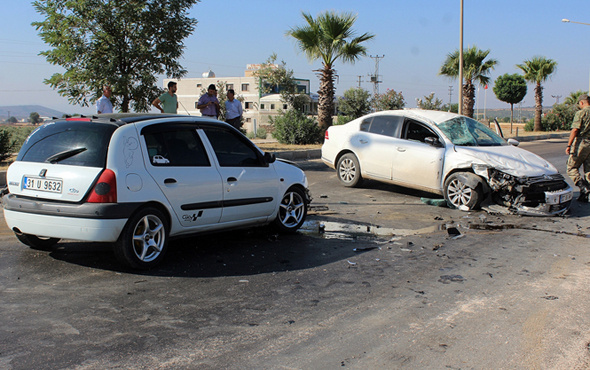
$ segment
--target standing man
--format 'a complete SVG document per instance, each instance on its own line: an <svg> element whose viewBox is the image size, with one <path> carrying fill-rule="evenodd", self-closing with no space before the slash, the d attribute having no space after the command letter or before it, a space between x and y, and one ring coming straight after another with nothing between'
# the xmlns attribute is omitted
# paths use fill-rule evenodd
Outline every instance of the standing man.
<svg viewBox="0 0 590 370"><path fill-rule="evenodd" d="M584 202L589 202L590 186L590 100L588 94L582 94L578 99L580 110L576 113L572 124L572 128L567 147L565 151L569 156L567 163L567 174L573 180L574 184L580 188L580 195L578 200ZM579 170L582 165L584 166L584 175L581 174Z"/></svg>
<svg viewBox="0 0 590 370"><path fill-rule="evenodd" d="M225 102L226 114L226 122L234 127L239 130L242 125L242 115L243 111L241 102L235 99L235 93L233 89L229 89L227 92L227 96L228 100Z"/></svg>
<svg viewBox="0 0 590 370"><path fill-rule="evenodd" d="M177 95L175 94L177 90L177 83L171 80L168 84L168 91L164 93L157 98L151 104L158 109L162 113L166 113L177 114L178 104Z"/></svg>
<svg viewBox="0 0 590 370"><path fill-rule="evenodd" d="M97 104L97 112L98 114L109 113L113 113L113 107L112 103L110 99L112 92L111 87L108 85L104 85L103 88L103 95L98 99Z"/></svg>
<svg viewBox="0 0 590 370"><path fill-rule="evenodd" d="M206 94L202 95L199 99L197 103L197 107L201 112L202 116L210 117L213 118L217 118L217 113L220 109L219 102L217 98L217 92L216 88L214 84L210 84L208 87L208 90Z"/></svg>

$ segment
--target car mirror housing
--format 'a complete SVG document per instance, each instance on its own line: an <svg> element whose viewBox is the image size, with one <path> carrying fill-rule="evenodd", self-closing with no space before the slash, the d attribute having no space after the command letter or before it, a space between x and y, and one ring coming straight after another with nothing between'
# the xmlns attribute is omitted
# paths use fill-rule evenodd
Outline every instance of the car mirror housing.
<svg viewBox="0 0 590 370"><path fill-rule="evenodd" d="M264 158L266 162L270 164L270 163L274 163L276 161L276 157L274 153L265 152L264 154Z"/></svg>
<svg viewBox="0 0 590 370"><path fill-rule="evenodd" d="M514 146L519 146L520 142L514 139L510 138L506 141L510 144Z"/></svg>
<svg viewBox="0 0 590 370"><path fill-rule="evenodd" d="M443 147L443 146L439 139L435 137L427 137L423 140L425 140L425 143L435 147Z"/></svg>

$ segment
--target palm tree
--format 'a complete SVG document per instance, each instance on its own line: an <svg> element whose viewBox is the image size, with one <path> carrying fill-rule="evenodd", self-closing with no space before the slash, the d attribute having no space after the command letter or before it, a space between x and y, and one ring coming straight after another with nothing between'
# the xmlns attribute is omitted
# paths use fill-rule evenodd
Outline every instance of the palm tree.
<svg viewBox="0 0 590 370"><path fill-rule="evenodd" d="M465 81L463 85L463 99L462 106L464 116L473 117L473 109L475 102L475 82L483 86L487 85L490 79L489 74L494 68L498 64L498 60L492 59L484 60L489 56L490 50L483 51L474 46L464 50L463 62L464 60L463 76ZM447 55L438 75L444 75L455 79L459 77L459 66L460 52L457 50Z"/></svg>
<svg viewBox="0 0 590 370"><path fill-rule="evenodd" d="M583 94L588 94L588 92L580 90L579 90L575 92L571 92L569 96L564 100L564 104L570 106L574 106L577 104L579 96Z"/></svg>
<svg viewBox="0 0 590 370"><path fill-rule="evenodd" d="M552 59L548 59L542 56L536 56L529 60L525 60L523 64L517 64L516 66L524 72L524 77L527 81L535 84L535 106L534 127L534 131L541 131L542 129L541 121L543 96L541 83L546 81L555 70L558 63Z"/></svg>
<svg viewBox="0 0 590 370"><path fill-rule="evenodd" d="M356 37L352 27L358 16L351 13L337 13L333 11L327 11L314 18L308 13L301 12L307 24L300 27L292 27L286 34L295 38L299 48L307 56L310 61L321 60L322 64L322 69L317 70L320 80L318 115L319 125L325 129L331 125L334 111L334 97L335 93L334 82L335 75L334 62L339 59L352 64L362 56L366 56L366 47L360 44L373 38L374 35L366 33Z"/></svg>

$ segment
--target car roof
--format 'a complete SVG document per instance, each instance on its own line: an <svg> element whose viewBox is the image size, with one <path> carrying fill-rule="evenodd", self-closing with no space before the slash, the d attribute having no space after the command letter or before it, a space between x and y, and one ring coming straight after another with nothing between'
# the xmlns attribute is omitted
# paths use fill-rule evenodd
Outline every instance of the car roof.
<svg viewBox="0 0 590 370"><path fill-rule="evenodd" d="M52 122L63 122L67 121L72 122L95 122L115 124L115 125L120 126L131 123L136 123L148 120L161 120L180 119L180 123L183 120L190 119L193 123L197 120L210 125L214 125L217 123L222 123L222 121L214 120L205 117L185 115L152 113L110 113L108 114L101 114L89 116L82 115L80 116L67 116L64 118L54 118Z"/></svg>
<svg viewBox="0 0 590 370"><path fill-rule="evenodd" d="M392 114L399 115L412 118L417 118L429 121L437 125L448 120L454 118L461 116L455 113L440 111L419 109L413 108L398 110L382 111L374 113L373 115L383 115Z"/></svg>

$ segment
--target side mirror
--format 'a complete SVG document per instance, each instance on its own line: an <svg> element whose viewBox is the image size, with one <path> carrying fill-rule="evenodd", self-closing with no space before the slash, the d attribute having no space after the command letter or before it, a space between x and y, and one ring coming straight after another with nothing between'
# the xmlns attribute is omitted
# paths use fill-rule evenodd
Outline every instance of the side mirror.
<svg viewBox="0 0 590 370"><path fill-rule="evenodd" d="M519 141L518 141L514 139L511 138L507 139L507 142L512 145L514 146L518 146L519 145Z"/></svg>
<svg viewBox="0 0 590 370"><path fill-rule="evenodd" d="M270 163L274 163L276 161L276 157L274 153L265 152L264 154L264 158L266 162L270 164Z"/></svg>
<svg viewBox="0 0 590 370"><path fill-rule="evenodd" d="M427 137L423 140L425 140L425 143L435 147L443 147L443 146L439 139L435 137Z"/></svg>

